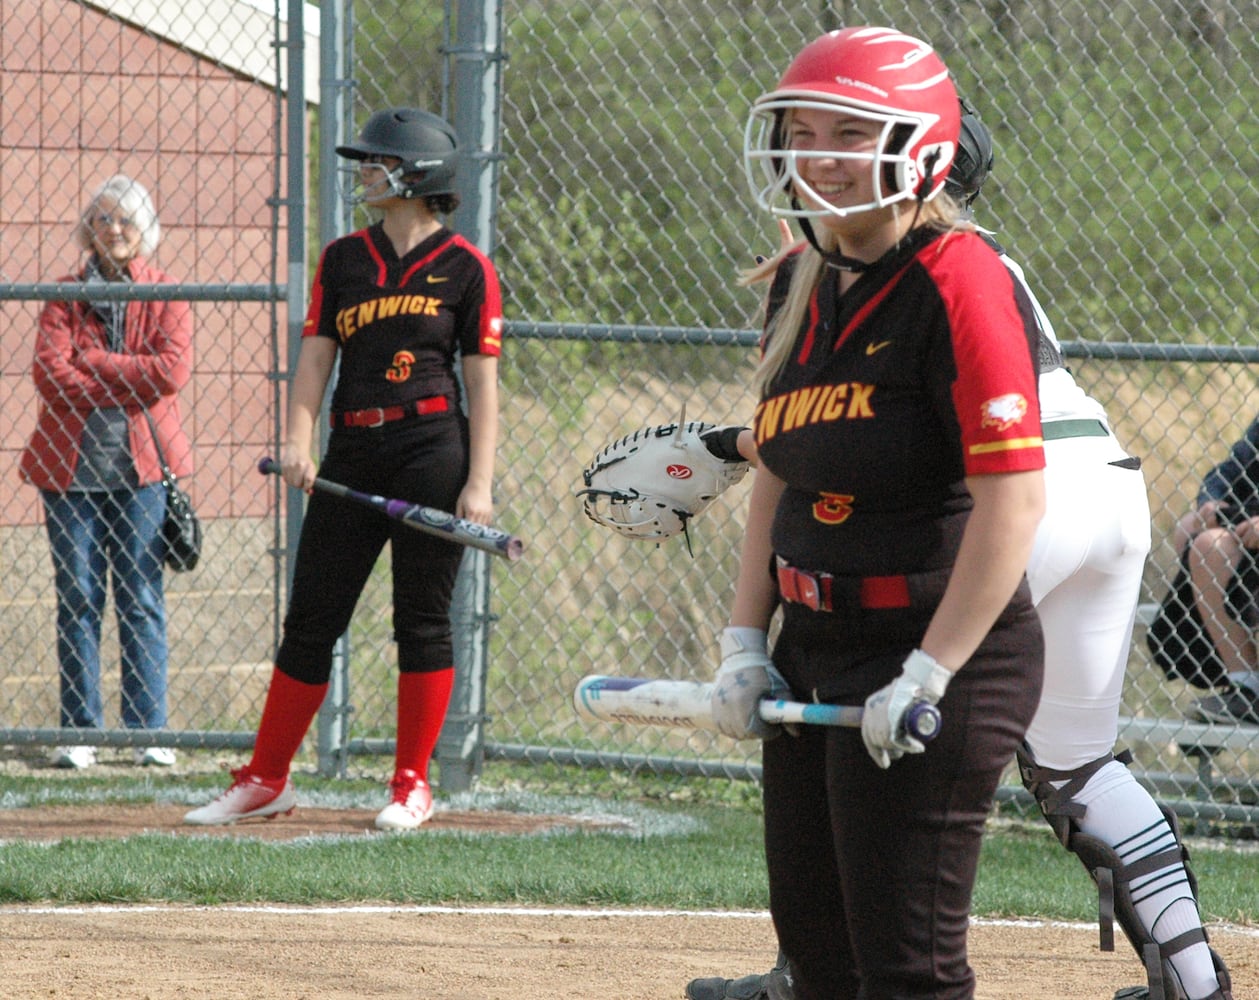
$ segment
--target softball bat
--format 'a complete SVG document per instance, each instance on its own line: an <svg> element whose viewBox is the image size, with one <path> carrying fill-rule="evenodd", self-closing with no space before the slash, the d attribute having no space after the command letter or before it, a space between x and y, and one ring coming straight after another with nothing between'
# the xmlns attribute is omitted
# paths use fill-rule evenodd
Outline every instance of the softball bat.
<svg viewBox="0 0 1259 1000"><path fill-rule="evenodd" d="M713 683L591 675L583 678L574 690L573 703L578 716L593 720L717 731L711 715L710 702ZM861 727L863 707L763 699L759 705L762 721L773 724L800 724ZM907 711L904 724L907 734L925 743L933 739L939 732L941 721L940 711L928 701L918 701Z"/></svg>
<svg viewBox="0 0 1259 1000"><path fill-rule="evenodd" d="M517 561L523 554L524 544L521 539L497 528L470 521L438 509L401 500L361 492L332 481L316 477L313 484L313 489L367 506L410 527L461 545L483 550L511 561ZM257 463L260 473L280 475L281 466L270 457L264 457Z"/></svg>

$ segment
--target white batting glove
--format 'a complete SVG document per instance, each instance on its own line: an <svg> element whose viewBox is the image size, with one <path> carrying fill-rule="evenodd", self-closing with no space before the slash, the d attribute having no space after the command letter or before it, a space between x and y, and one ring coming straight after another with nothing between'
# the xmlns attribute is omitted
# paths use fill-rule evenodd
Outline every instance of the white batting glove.
<svg viewBox="0 0 1259 1000"><path fill-rule="evenodd" d="M767 651L767 636L764 630L745 627L726 627L720 636L721 665L717 673L711 696L711 713L718 732L735 739L759 738L768 740L779 734L781 727L765 723L759 716L759 703L764 698L785 696L788 689L786 682L773 666Z"/></svg>
<svg viewBox="0 0 1259 1000"><path fill-rule="evenodd" d="M908 753L923 753L926 745L905 733L905 715L909 708L918 701L926 701L934 705L942 698L953 674L932 657L921 650L915 649L906 659L899 677L870 696L865 702L861 728L863 741L870 756L880 768L887 769L892 761Z"/></svg>

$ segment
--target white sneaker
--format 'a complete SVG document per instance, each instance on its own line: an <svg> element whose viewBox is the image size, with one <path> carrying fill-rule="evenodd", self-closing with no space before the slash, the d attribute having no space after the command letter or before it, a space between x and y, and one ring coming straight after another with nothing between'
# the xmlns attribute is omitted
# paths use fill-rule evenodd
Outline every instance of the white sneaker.
<svg viewBox="0 0 1259 1000"><path fill-rule="evenodd" d="M83 769L93 766L97 763L96 749L92 746L65 746L54 749L51 758L53 765L60 768Z"/></svg>
<svg viewBox="0 0 1259 1000"><path fill-rule="evenodd" d="M162 747L152 747L148 748L134 748L134 762L136 766L149 766L172 767L176 762L176 754L172 748Z"/></svg>
<svg viewBox="0 0 1259 1000"><path fill-rule="evenodd" d="M273 818L277 815L291 813L297 805L294 786L289 778L278 781L263 779L250 773L246 766L232 772L233 783L228 790L208 805L192 810L185 815L184 822L191 825L227 825L246 818Z"/></svg>
<svg viewBox="0 0 1259 1000"><path fill-rule="evenodd" d="M404 770L395 774L390 784L392 800L376 817L375 826L382 830L414 830L430 818L435 810L430 786L414 770Z"/></svg>

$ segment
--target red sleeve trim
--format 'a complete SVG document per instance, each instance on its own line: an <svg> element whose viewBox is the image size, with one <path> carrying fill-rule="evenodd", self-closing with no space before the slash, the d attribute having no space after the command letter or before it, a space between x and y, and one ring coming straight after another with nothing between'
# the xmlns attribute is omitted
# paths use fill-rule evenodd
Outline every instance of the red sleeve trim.
<svg viewBox="0 0 1259 1000"><path fill-rule="evenodd" d="M1034 333L1034 317L1022 307L1011 274L996 254L976 234L952 234L925 247L917 256L940 290L949 325L953 355L958 363L957 378L952 387L953 402L961 433L967 474L997 474L1041 469L1045 465L1039 412L1037 377L1031 344Z"/></svg>
<svg viewBox="0 0 1259 1000"><path fill-rule="evenodd" d="M477 260L480 265L484 279L484 294L478 324L478 347L476 353L489 356L500 356L502 351L503 324L501 288L496 269L488 256L462 236L455 235L453 241Z"/></svg>

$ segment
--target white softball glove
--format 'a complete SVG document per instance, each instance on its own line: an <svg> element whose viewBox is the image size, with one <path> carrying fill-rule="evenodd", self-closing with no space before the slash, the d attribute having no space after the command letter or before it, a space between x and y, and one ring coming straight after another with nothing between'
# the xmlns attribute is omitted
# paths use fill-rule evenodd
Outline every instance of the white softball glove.
<svg viewBox="0 0 1259 1000"><path fill-rule="evenodd" d="M584 489L578 491L586 515L595 522L628 537L659 540L684 532L689 519L704 511L720 495L743 479L750 465L738 453L735 442L742 428L694 421L645 427L606 446L583 471Z"/></svg>

